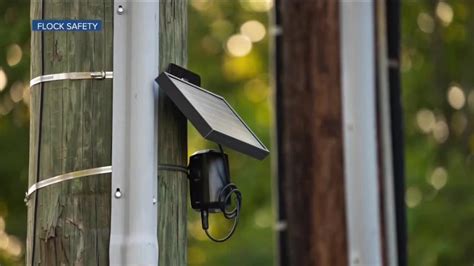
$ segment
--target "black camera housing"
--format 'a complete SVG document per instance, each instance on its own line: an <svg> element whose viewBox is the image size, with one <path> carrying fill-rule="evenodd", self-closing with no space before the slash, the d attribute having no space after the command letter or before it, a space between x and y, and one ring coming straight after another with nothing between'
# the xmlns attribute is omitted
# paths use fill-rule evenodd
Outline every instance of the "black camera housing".
<svg viewBox="0 0 474 266"><path fill-rule="evenodd" d="M228 159L227 154L213 150L203 150L194 153L190 158L189 167L189 176L190 186L191 204L192 208L199 211L206 210L215 213L219 212L231 202L223 202L222 194L227 192L221 190L230 183L230 177Z"/></svg>

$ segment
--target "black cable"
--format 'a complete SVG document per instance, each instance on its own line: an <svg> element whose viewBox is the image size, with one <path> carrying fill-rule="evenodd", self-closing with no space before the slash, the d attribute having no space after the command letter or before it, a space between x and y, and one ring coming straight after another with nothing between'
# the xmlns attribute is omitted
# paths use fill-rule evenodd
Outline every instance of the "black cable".
<svg viewBox="0 0 474 266"><path fill-rule="evenodd" d="M230 170L228 167L228 161L227 163L226 158L222 145L220 144L218 144L219 149L223 160L224 162L225 173L226 177L229 177L230 175ZM236 185L232 183L230 183L228 184L222 188L219 194L218 199L221 200L221 197L224 192L229 188L232 187L238 191L238 196L241 200L241 194L238 190ZM231 219L233 218L228 218L229 216L234 214L228 214L225 208L225 204L226 204L228 200L227 196L232 194L232 190L226 197L224 201L220 201L224 203L224 207L222 210L224 214L224 215L227 219ZM230 213L234 213L235 212L237 208L236 208ZM229 178L228 178L229 180L231 179Z"/></svg>
<svg viewBox="0 0 474 266"><path fill-rule="evenodd" d="M239 201L240 200L241 202L241 194L239 190L237 188L235 184L231 183L229 183L221 189L221 190L218 197L219 201L223 203L222 204L221 209L223 213L225 218L229 219L233 219L235 216L237 212L237 206L231 211L227 211L226 205L233 193L237 196L237 200ZM232 188L230 192L223 198L223 194L228 188Z"/></svg>
<svg viewBox="0 0 474 266"><path fill-rule="evenodd" d="M232 227L228 234L222 238L216 238L211 235L208 230L209 226L208 221L208 210L201 210L202 227L209 239L215 242L219 243L224 242L230 238L234 233L238 224L240 214L241 204L241 194L238 189L234 188L228 193L225 198L226 200L221 208L222 211L225 218L229 220L232 219L234 220ZM228 216L225 206L225 202L233 195L234 193L237 197L235 212L235 214ZM221 192L225 190L222 188ZM232 183L228 185L233 185Z"/></svg>
<svg viewBox="0 0 474 266"><path fill-rule="evenodd" d="M39 182L40 176L40 161L42 132L43 112L44 90L43 83L41 83L39 90L40 95L38 121L38 126L37 130L38 132L36 162L36 168L35 183ZM34 265L35 253L36 235L37 219L38 197L39 193L35 193L35 197L33 209L33 221L32 236L31 264ZM41 36L41 75L44 75L45 62L44 53L44 33L42 30L40 34ZM43 0L41 3L41 18L45 20L45 1Z"/></svg>
<svg viewBox="0 0 474 266"><path fill-rule="evenodd" d="M188 167L178 165L166 164L159 164L158 166L158 170L169 171L176 171L184 173L185 173L187 177L189 175L189 171Z"/></svg>
<svg viewBox="0 0 474 266"><path fill-rule="evenodd" d="M224 151L224 150L221 144L218 144L219 150L221 154L222 158L223 159L225 163L224 162L224 167L226 172L225 173L226 176L229 176L230 174L230 168L229 170L228 165Z"/></svg>

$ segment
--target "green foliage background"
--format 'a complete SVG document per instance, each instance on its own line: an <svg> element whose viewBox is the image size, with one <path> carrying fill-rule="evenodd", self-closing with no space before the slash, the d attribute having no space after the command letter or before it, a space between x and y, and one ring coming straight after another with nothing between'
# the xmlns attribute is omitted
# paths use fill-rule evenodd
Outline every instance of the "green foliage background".
<svg viewBox="0 0 474 266"><path fill-rule="evenodd" d="M474 77L473 73L474 49L472 45L474 38L474 6L472 1L465 0L443 2L433 1L404 1L402 12L402 59L403 95L405 122L407 190L409 245L410 265L466 265L474 263L474 232L470 229L474 222L474 126L473 122L474 106ZM453 108L449 103L448 97L454 85L458 94L451 94L453 101L460 104L464 98L464 104Z"/></svg>
<svg viewBox="0 0 474 266"><path fill-rule="evenodd" d="M474 6L470 0L445 1L440 4L437 0L402 1L402 81L405 124L409 254L410 265L465 265L474 263L474 233L470 229L474 223L474 128L472 119L474 112L474 77L472 73L474 58ZM265 6L251 1L218 1L190 0L189 13L189 68L202 75L203 87L224 95L270 149L273 124L270 82L269 18ZM25 88L29 80L30 29L29 24L29 2L0 0L0 70L5 72L8 81L0 96L0 265L22 265L26 230L26 209L23 202L23 193L27 188L28 146L28 92L23 100L18 98L18 91ZM230 151L232 177L244 193L244 203L241 222L235 236L226 244L216 244L207 240L201 230L198 214L189 209L189 265L272 265L274 250L272 226L273 214L272 208L270 159L260 162ZM241 25L250 20L256 20L267 26L266 37L261 41L253 43L251 51L243 57L234 57L226 48L226 43L231 36L240 32ZM189 153L213 145L202 140L190 125ZM218 218L210 220L215 234L224 234L228 224ZM8 56L14 54L13 43L22 49L21 62L10 66ZM453 85L457 88L454 100L464 100L462 106L452 107L448 98ZM11 247L19 244L22 250L18 255ZM10 238L10 248L1 240Z"/></svg>
<svg viewBox="0 0 474 266"><path fill-rule="evenodd" d="M263 0L260 4L247 1L211 1L193 0L189 7L189 68L201 74L204 87L224 96L254 131L271 150L270 136L272 120L270 112L271 100L269 81L269 45L268 30L265 38L261 41L254 43L250 52L244 57L233 57L226 47L226 42L232 35L240 33L241 25L250 20L256 20L268 26L268 15ZM232 239L222 244L210 242L202 231L199 215L190 208L189 229L189 244L188 257L189 265L273 265L273 244L272 222L270 157L261 162L226 149L230 154L231 177L243 193L243 208L238 228ZM207 147L216 148L212 143L204 142L201 136L190 126L189 153ZM218 226L213 234L224 235L231 224L222 223L222 219L210 219L211 226Z"/></svg>
<svg viewBox="0 0 474 266"><path fill-rule="evenodd" d="M5 88L0 91L0 217L0 265L20 265L24 264L21 253L16 257L5 250L7 234L10 247L14 241L17 247L20 242L22 246L26 237L26 209L23 201L24 193L27 183L28 170L29 112L24 100L16 103L12 99L18 100L16 93L29 82L29 52L30 48L29 3L25 1L14 1L0 0L0 70L4 72L8 80ZM19 45L23 53L21 61L14 66L10 67L7 62L7 58L9 51L11 56L13 43ZM15 82L17 89L11 90Z"/></svg>

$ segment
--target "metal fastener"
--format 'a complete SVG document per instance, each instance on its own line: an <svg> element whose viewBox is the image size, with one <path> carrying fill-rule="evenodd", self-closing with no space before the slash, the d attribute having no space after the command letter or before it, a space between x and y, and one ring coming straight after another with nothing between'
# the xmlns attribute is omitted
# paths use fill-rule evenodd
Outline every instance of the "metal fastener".
<svg viewBox="0 0 474 266"><path fill-rule="evenodd" d="M117 198L117 199L122 197L122 193L119 188L117 188L115 193L114 194L115 198Z"/></svg>
<svg viewBox="0 0 474 266"><path fill-rule="evenodd" d="M119 5L117 9L117 13L120 15L124 13L124 7L121 5Z"/></svg>

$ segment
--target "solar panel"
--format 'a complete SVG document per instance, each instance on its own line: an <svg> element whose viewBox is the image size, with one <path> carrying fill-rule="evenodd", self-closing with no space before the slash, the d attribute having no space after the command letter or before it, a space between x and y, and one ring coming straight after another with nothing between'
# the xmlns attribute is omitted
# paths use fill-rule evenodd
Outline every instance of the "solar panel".
<svg viewBox="0 0 474 266"><path fill-rule="evenodd" d="M208 91L195 84L188 82L185 78L176 76L167 71L161 73L156 80L162 89L201 134L205 138L233 149L258 159L263 159L270 153L264 145L255 135L230 105L223 97ZM196 78L200 80L196 74L190 72L191 77Z"/></svg>

